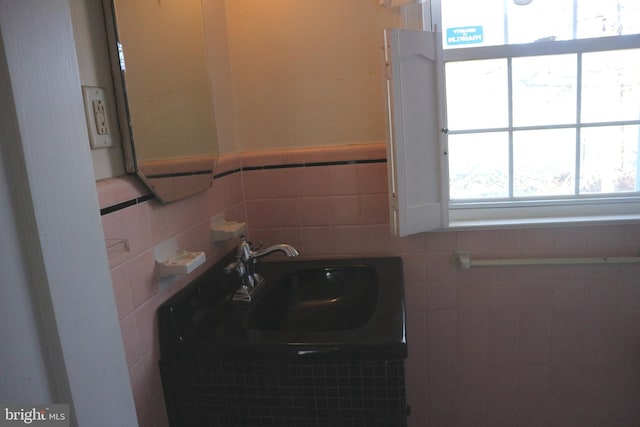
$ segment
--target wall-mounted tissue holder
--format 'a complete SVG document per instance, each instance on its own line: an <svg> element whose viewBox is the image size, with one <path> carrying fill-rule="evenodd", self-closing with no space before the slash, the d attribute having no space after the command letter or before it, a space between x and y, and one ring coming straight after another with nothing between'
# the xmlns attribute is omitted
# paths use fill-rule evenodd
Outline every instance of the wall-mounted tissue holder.
<svg viewBox="0 0 640 427"><path fill-rule="evenodd" d="M154 247L154 254L156 262L156 278L160 279L172 275L185 275L190 273L205 262L206 258L205 253L200 251L190 252L183 250L177 248L177 243L174 237Z"/></svg>

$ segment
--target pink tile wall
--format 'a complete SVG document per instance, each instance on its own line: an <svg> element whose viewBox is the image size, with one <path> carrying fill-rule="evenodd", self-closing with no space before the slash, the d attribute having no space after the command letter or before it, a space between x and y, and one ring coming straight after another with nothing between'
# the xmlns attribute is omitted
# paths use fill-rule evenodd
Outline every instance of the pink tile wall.
<svg viewBox="0 0 640 427"><path fill-rule="evenodd" d="M163 206L154 200L137 204L102 216L105 238L110 242L127 239L128 251L114 250L114 256L110 256L111 272L122 335L140 427L160 427L168 425L157 363L159 358L159 351L155 313L158 307L172 295L206 268L214 264L219 257L232 249L232 245L214 251L209 238L209 218L222 212L228 221L245 221L241 173L236 173L215 180L212 188L207 191L169 205ZM189 275L161 289L154 275L155 262L153 252L154 245L173 237L177 238L178 247L193 251L205 251L208 262ZM97 182L97 187L101 209L150 193L135 177L127 176ZM227 156L219 160L217 173L240 168L239 156Z"/></svg>
<svg viewBox="0 0 640 427"><path fill-rule="evenodd" d="M407 366L408 400L412 407L409 426L640 426L640 266L581 266L497 267L457 271L451 253L457 249L470 250L475 257L638 256L640 251L640 224L428 233L401 239L389 237L385 164L376 163L245 171L245 196L251 237L269 244L284 241L294 244L306 256L332 256L378 254L400 255L404 261L409 343ZM384 156L374 143L361 152L357 146L324 153L324 160L342 155L341 160L368 158L370 152ZM269 153L269 157L254 152L250 165L285 163L286 153ZM310 151L310 161L297 151L297 162L314 161L322 154Z"/></svg>
<svg viewBox="0 0 640 427"><path fill-rule="evenodd" d="M151 201L103 217L106 238L129 238L130 252L112 264L112 278L141 426L167 425L157 371L157 342L154 319L155 309L184 283L180 282L160 292L150 276L153 244L175 235L189 250L206 250L212 263L215 258L203 237L209 216L225 211L231 219L242 220L246 217L253 241L292 243L306 256L342 256L376 254L399 255L404 261L410 356L406 362L408 399L412 407L409 426L639 426L640 418L640 266L565 266L476 268L462 272L455 269L451 253L457 249L470 250L475 257L532 257L608 255L637 256L640 249L640 224L427 233L400 239L389 236L385 163L372 163L244 171L217 180L211 190L164 208ZM248 153L225 160L227 169L252 166L385 158L382 143L318 149ZM102 201L122 200L116 194L130 195L141 189L123 178L97 184Z"/></svg>

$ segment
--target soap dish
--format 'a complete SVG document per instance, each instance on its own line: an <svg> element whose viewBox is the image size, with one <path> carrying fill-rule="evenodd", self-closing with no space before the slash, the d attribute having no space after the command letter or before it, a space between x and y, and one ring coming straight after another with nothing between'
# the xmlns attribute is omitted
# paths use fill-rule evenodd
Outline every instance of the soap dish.
<svg viewBox="0 0 640 427"><path fill-rule="evenodd" d="M184 275L190 273L205 262L206 256L204 252L189 252L185 250L178 250L175 255L163 261L156 261L156 276L160 278L172 275Z"/></svg>
<svg viewBox="0 0 640 427"><path fill-rule="evenodd" d="M225 221L224 219L220 219L216 217L211 222L212 239L214 244L223 243L233 238L238 237L246 232L247 227L245 222Z"/></svg>

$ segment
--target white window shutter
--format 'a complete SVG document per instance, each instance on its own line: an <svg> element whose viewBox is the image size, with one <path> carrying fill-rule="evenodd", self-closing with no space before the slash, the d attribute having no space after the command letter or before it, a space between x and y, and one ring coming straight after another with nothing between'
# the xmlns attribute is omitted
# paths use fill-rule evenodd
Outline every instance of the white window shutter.
<svg viewBox="0 0 640 427"><path fill-rule="evenodd" d="M385 52L387 87L388 121L387 148L390 192L390 209L392 226L396 235L403 236L445 227L448 220L445 200L441 183L441 168L445 165L440 143L441 133L438 116L438 95L436 33L412 30L393 29L385 31Z"/></svg>

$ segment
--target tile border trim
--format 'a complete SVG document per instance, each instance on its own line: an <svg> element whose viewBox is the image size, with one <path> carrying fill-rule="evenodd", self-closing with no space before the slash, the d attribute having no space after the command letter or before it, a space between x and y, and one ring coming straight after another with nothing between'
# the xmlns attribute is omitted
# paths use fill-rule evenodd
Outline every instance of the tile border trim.
<svg viewBox="0 0 640 427"><path fill-rule="evenodd" d="M338 161L316 162L293 164L268 165L264 166L252 166L242 167L220 173L214 175L214 180L218 179L241 172L248 171L262 170L283 169L305 167L333 166L342 165L363 164L382 163L386 163L387 159L361 159L359 160ZM155 199L154 195L150 193L145 195L128 200L100 209L100 216L109 214L143 202Z"/></svg>

